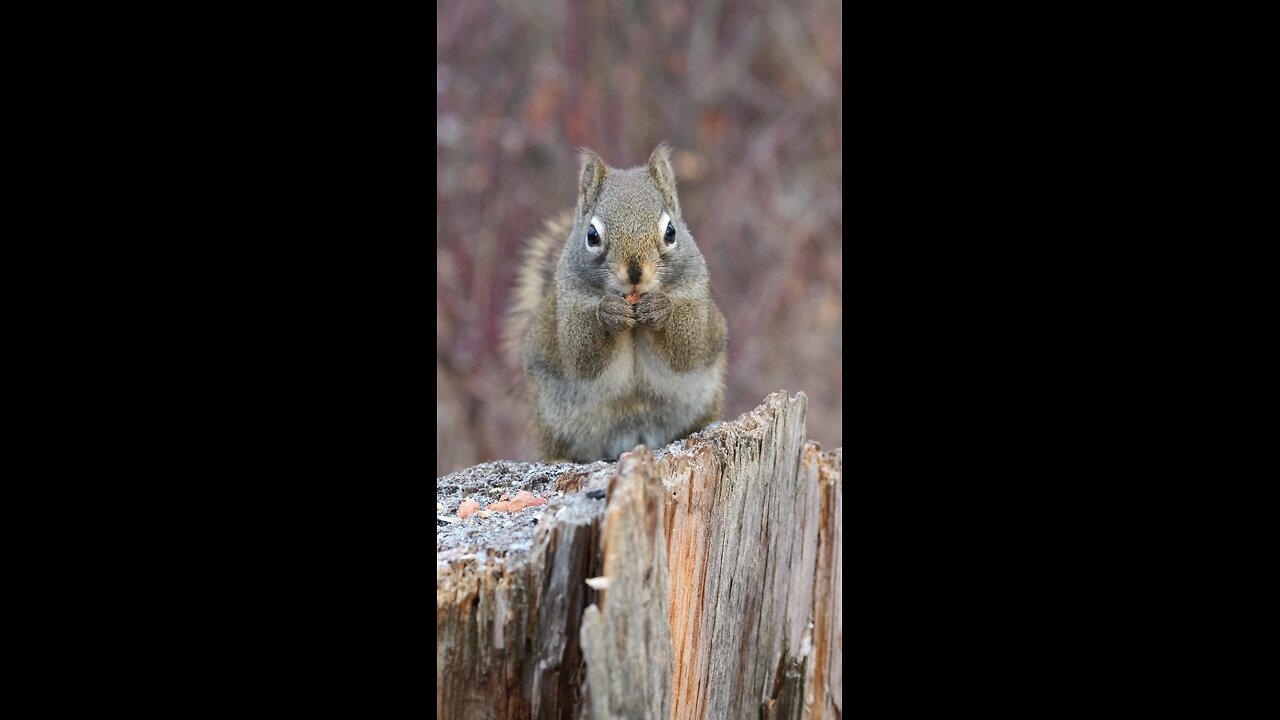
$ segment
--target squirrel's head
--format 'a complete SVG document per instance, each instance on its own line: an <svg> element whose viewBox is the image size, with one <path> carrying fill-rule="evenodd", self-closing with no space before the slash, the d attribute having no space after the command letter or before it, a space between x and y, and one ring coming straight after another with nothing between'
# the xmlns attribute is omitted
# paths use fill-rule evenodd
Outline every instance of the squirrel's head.
<svg viewBox="0 0 1280 720"><path fill-rule="evenodd" d="M685 284L705 279L705 263L682 219L668 147L661 143L653 152L645 167L622 170L610 168L591 150L583 150L574 230L566 248L567 268L578 279L591 287L623 295L642 294L656 290L668 292Z"/></svg>

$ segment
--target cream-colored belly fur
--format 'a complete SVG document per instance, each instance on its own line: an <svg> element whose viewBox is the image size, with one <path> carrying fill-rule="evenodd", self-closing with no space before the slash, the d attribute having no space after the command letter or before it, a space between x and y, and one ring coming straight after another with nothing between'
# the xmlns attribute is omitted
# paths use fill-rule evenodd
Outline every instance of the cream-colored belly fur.
<svg viewBox="0 0 1280 720"><path fill-rule="evenodd" d="M716 395L723 366L723 359L708 367L677 373L668 367L652 347L647 330L640 328L619 334L614 358L600 375L591 380L575 379L556 382L557 387L544 398L559 406L557 415L567 418L574 429L571 448L573 456L616 459L621 453L641 444L654 448L665 446L707 413Z"/></svg>

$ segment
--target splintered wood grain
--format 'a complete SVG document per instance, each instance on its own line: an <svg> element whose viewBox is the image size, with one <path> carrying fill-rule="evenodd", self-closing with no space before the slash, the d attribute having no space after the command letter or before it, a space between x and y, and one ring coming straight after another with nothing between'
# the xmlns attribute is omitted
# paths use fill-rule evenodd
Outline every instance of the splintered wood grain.
<svg viewBox="0 0 1280 720"><path fill-rule="evenodd" d="M576 716L584 667L578 637L582 611L595 594L584 582L599 572L598 515L566 512L543 518L527 555L511 553L503 557L482 557L437 567L437 718L571 718Z"/></svg>
<svg viewBox="0 0 1280 720"><path fill-rule="evenodd" d="M813 650L809 663L809 687L804 700L804 718L839 718L843 714L842 693L842 449L837 449L829 453L821 453L819 447L810 442L805 451L804 462L805 474L821 488L821 504L815 580Z"/></svg>
<svg viewBox="0 0 1280 720"><path fill-rule="evenodd" d="M477 571L474 566L460 566L446 578L437 577L437 716L482 717L491 712L492 716L515 717L528 714L528 698L522 690L517 665L504 662L504 630L523 632L530 619L522 611L526 586L523 567L511 574L499 566ZM465 672L474 682L458 682L457 678Z"/></svg>
<svg viewBox="0 0 1280 720"><path fill-rule="evenodd" d="M803 655L812 607L821 491L801 470L807 397L773 393L755 411L691 438L680 452L671 452L660 460L659 473L668 488L666 525L670 580L670 622L675 658L672 718L748 717L774 713L785 694L787 717L798 717L803 680Z"/></svg>
<svg viewBox="0 0 1280 720"><path fill-rule="evenodd" d="M611 483L601 542L608 588L602 591L599 606L587 607L582 620L581 643L587 663L587 694L592 718L668 718L671 703L672 649L667 610L668 578L664 529L665 490L659 478L653 453L645 448L620 461L619 471Z"/></svg>

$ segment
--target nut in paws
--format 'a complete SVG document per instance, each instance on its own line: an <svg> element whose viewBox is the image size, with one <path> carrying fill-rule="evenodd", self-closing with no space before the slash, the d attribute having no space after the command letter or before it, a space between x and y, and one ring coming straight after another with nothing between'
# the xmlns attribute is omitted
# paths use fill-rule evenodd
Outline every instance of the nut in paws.
<svg viewBox="0 0 1280 720"><path fill-rule="evenodd" d="M636 324L636 320L633 316L632 307L622 296L606 295L600 299L597 311L598 316L603 325L611 331L616 332L631 328Z"/></svg>
<svg viewBox="0 0 1280 720"><path fill-rule="evenodd" d="M665 293L653 292L643 296L635 306L635 316L639 324L657 329L664 327L671 316L673 309L672 301Z"/></svg>

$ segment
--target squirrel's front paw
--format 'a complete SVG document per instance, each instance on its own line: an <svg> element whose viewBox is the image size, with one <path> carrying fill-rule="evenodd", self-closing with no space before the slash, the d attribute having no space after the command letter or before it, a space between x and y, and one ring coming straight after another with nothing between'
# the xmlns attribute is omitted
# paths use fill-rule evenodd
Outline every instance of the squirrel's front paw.
<svg viewBox="0 0 1280 720"><path fill-rule="evenodd" d="M651 292L643 296L635 305L635 317L640 324L654 329L663 329L672 315L673 307L672 302L666 294L659 292Z"/></svg>
<svg viewBox="0 0 1280 720"><path fill-rule="evenodd" d="M614 295L604 295L599 302L597 310L598 317L606 329L612 332L619 332L634 327L636 320L633 316L632 307L623 297Z"/></svg>

